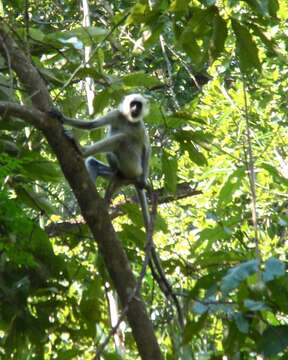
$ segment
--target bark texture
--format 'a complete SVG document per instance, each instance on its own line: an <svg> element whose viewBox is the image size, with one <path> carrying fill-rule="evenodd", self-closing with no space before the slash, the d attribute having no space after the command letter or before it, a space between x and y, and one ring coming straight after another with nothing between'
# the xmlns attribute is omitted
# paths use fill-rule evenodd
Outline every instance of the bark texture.
<svg viewBox="0 0 288 360"><path fill-rule="evenodd" d="M94 185L88 175L82 158L73 144L65 135L62 125L56 120L46 115L51 108L52 102L45 83L37 70L21 50L0 21L0 52L6 61L8 66L12 68L25 88L31 101L31 108L25 107L11 103L0 103L0 113L15 115L29 122L42 131L60 163L62 170L79 204L83 217L88 225L103 257L107 268L123 306L127 304L128 297L136 283L126 255L119 240L118 240L112 225L106 208ZM143 360L157 360L163 359L160 350L153 328L152 323L148 316L145 305L141 298L134 297L130 303L127 315L140 355Z"/></svg>

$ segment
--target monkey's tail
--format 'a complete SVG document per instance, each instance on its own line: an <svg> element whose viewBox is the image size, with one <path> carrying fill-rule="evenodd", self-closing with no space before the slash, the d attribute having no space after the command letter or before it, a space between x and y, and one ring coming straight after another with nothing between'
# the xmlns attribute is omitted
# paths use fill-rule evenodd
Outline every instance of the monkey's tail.
<svg viewBox="0 0 288 360"><path fill-rule="evenodd" d="M159 287L169 301L170 299L174 302L178 316L179 324L182 329L184 327L184 323L181 306L177 297L173 291L172 287L165 275L163 268L162 268L160 259L153 244L152 244L151 253L152 258L149 262L149 266L151 270L153 277L158 284ZM151 221L150 213L149 212L147 198L144 189L137 188L137 185L136 188L142 210L145 228L147 235L150 231ZM151 239L152 243L153 243L153 239Z"/></svg>
<svg viewBox="0 0 288 360"><path fill-rule="evenodd" d="M179 301L175 293L174 293L171 285L167 278L161 265L160 259L153 245L151 252L152 258L152 260L149 264L152 274L153 277L156 281L167 299L171 299L174 302L176 309L178 317L179 324L182 329L183 329L184 325L184 323L182 311ZM156 266L157 272L155 269Z"/></svg>

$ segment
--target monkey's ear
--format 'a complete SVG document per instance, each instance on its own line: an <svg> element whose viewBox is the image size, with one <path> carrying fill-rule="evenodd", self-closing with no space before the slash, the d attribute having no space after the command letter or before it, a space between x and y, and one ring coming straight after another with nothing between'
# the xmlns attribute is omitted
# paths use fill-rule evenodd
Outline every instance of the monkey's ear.
<svg viewBox="0 0 288 360"><path fill-rule="evenodd" d="M61 111L57 108L56 107L52 107L47 113L49 117L56 119L62 123L63 125L64 121L64 116Z"/></svg>

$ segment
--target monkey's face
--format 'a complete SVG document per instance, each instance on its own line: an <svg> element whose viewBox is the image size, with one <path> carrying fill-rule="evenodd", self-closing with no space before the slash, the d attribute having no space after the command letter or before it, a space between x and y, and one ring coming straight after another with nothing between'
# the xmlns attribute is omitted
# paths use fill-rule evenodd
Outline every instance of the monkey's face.
<svg viewBox="0 0 288 360"><path fill-rule="evenodd" d="M143 119L149 112L149 108L147 100L140 94L132 94L125 96L125 97L119 106L119 110L126 118L129 122L136 123L143 120Z"/></svg>
<svg viewBox="0 0 288 360"><path fill-rule="evenodd" d="M131 117L134 118L134 119L139 117L142 111L143 106L142 102L135 100L133 101L131 101L130 105L130 109Z"/></svg>

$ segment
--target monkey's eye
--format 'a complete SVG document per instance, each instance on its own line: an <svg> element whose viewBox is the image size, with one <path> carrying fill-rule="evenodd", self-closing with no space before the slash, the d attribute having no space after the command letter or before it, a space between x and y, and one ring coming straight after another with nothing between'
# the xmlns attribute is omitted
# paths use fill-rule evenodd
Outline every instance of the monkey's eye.
<svg viewBox="0 0 288 360"><path fill-rule="evenodd" d="M142 102L138 101L132 101L130 104L131 117L132 116L134 118L138 117L141 113L142 109Z"/></svg>

